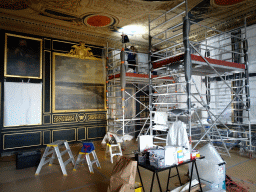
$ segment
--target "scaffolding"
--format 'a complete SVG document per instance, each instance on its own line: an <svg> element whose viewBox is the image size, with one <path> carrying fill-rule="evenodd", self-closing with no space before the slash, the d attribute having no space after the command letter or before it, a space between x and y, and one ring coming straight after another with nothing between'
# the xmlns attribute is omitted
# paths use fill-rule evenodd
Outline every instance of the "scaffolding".
<svg viewBox="0 0 256 192"><path fill-rule="evenodd" d="M118 49L117 47L107 47L107 81L106 79L107 87L106 93L107 95L107 123L108 131L117 134L122 137L125 137L126 135L135 136L139 134L144 134L142 130L147 130L149 126L149 83L148 68L146 74L135 72L127 72L128 66L127 62L125 60L126 54L128 54L130 50L125 49L125 43L122 44L122 49ZM152 82L155 84L164 83L173 80L169 77L165 78L164 77L158 78L154 76L156 79ZM141 65L146 64L148 67L148 62L144 63L138 60L135 65L137 68Z"/></svg>
<svg viewBox="0 0 256 192"><path fill-rule="evenodd" d="M250 101L248 63L248 47L246 37L246 19L244 27L228 31L224 31L219 27L209 18L199 21L194 20L188 17L188 6L187 1L184 1L163 14L155 18L149 18L149 50L151 57L158 57L155 61L149 61L150 68L149 79L149 107L150 115L149 134L154 136L154 142L165 142L168 129L159 130L155 130L155 124L154 119L156 112L165 112L169 116L168 121L169 125L178 120L185 121L192 151L202 142L209 142L213 144L218 151L222 154L230 156L229 150L233 147L238 145L242 148L250 152L252 151L251 144ZM152 76L152 72L157 72L158 78L165 77L169 77L174 80L161 84L155 84L153 83L156 78Z"/></svg>

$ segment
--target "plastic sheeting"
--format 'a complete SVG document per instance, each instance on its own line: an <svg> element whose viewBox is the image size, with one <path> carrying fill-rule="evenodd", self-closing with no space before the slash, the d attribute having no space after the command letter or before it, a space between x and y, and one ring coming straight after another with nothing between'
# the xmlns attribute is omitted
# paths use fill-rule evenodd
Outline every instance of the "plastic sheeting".
<svg viewBox="0 0 256 192"><path fill-rule="evenodd" d="M153 130L157 130L161 131L165 130L169 128L167 125L154 125L153 128Z"/></svg>
<svg viewBox="0 0 256 192"><path fill-rule="evenodd" d="M107 132L104 137L102 141L102 144L104 144L108 143L111 139L111 135L114 137L117 142L117 143L121 143L122 142L122 138L117 136L117 134L109 132Z"/></svg>
<svg viewBox="0 0 256 192"><path fill-rule="evenodd" d="M167 136L166 143L167 146L181 146L179 147L189 148L189 143L188 136L186 130L186 124L180 121L177 121L173 123L169 129Z"/></svg>
<svg viewBox="0 0 256 192"><path fill-rule="evenodd" d="M198 172L199 172L201 182L205 184L207 189L216 189L221 190L225 189L225 163L224 161L214 147L209 143L200 149L199 150L200 154L206 157L204 158L206 159L201 159L197 161ZM197 178L196 175L195 171L193 173L193 177L191 178Z"/></svg>
<svg viewBox="0 0 256 192"><path fill-rule="evenodd" d="M164 125L168 124L167 123L168 118L168 114L165 112L155 112L154 121L154 123Z"/></svg>
<svg viewBox="0 0 256 192"><path fill-rule="evenodd" d="M116 134L111 132L107 132L104 137L102 141L102 144L105 144L111 140L111 136L109 135L112 135L115 139L117 142L118 143L120 143L124 141L128 141L133 139L133 136L129 135L119 136Z"/></svg>

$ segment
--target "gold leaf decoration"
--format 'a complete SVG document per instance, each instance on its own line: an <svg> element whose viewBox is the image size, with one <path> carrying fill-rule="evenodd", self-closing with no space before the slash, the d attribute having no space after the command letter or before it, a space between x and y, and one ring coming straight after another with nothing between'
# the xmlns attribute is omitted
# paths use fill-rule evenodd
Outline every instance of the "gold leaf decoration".
<svg viewBox="0 0 256 192"><path fill-rule="evenodd" d="M81 42L80 45L74 45L72 46L73 50L72 48L69 53L67 55L73 56L77 57L81 59L96 59L98 58L94 57L92 51L91 53L91 48L87 47L85 47L85 43Z"/></svg>

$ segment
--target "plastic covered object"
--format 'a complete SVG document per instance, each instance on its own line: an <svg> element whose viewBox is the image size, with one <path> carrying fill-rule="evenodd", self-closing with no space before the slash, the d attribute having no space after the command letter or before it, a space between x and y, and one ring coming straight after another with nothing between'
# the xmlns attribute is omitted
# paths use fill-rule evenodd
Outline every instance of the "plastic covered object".
<svg viewBox="0 0 256 192"><path fill-rule="evenodd" d="M221 157L214 147L209 143L201 148L199 151L200 155L205 156L205 158L203 159L197 160L197 164L198 170L200 177L200 181L205 184L206 184L206 188L211 189L216 189L220 190L225 189L225 174L226 176L225 169L225 162ZM191 178L197 178L196 173L197 172L193 171L193 177ZM191 167L190 165L190 169L191 171Z"/></svg>
<svg viewBox="0 0 256 192"><path fill-rule="evenodd" d="M169 128L167 125L154 125L153 128L153 130L165 131L166 130Z"/></svg>
<svg viewBox="0 0 256 192"><path fill-rule="evenodd" d="M157 111L155 112L154 121L157 125L158 124L166 125L167 124L168 116L167 112L159 112Z"/></svg>
<svg viewBox="0 0 256 192"><path fill-rule="evenodd" d="M189 143L188 136L186 130L186 124L180 121L177 121L173 123L169 129L167 136L166 145L169 146L180 146L185 148L189 148Z"/></svg>
<svg viewBox="0 0 256 192"><path fill-rule="evenodd" d="M133 136L127 134L121 137L123 138L120 138L124 141L129 141L133 139Z"/></svg>
<svg viewBox="0 0 256 192"><path fill-rule="evenodd" d="M165 166L165 161L164 157L155 157L151 156L149 157L150 163L150 165L153 166L157 168L164 168Z"/></svg>
<svg viewBox="0 0 256 192"><path fill-rule="evenodd" d="M177 147L173 146L165 146L165 164L166 166L170 166L176 164L178 164L177 151Z"/></svg>
<svg viewBox="0 0 256 192"><path fill-rule="evenodd" d="M139 136L139 151L141 152L145 150L153 147L154 146L153 143L153 136L149 135L143 135Z"/></svg>
<svg viewBox="0 0 256 192"><path fill-rule="evenodd" d="M104 137L101 143L104 144L108 143L111 139L113 137L114 137L117 143L121 143L123 141L122 138L123 137L118 137L115 133L107 132Z"/></svg>
<svg viewBox="0 0 256 192"><path fill-rule="evenodd" d="M219 164L224 162L224 161L217 151L212 144L209 143L207 144L201 148L199 149L199 153L203 156L205 156L205 159L209 161L212 161L213 164Z"/></svg>

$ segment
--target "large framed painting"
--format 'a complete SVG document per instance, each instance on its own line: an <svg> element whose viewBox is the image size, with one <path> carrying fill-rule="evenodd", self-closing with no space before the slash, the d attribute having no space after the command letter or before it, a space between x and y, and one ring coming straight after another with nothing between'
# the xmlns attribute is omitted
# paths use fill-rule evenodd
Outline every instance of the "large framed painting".
<svg viewBox="0 0 256 192"><path fill-rule="evenodd" d="M6 33L5 36L5 49L4 72L4 76L9 77L16 77L27 78L42 79L42 39L35 38L22 36L13 34Z"/></svg>
<svg viewBox="0 0 256 192"><path fill-rule="evenodd" d="M97 58L93 57L80 58L76 56L59 53L53 53L53 77L52 81L53 107L53 113L62 112L69 112L92 111L102 111L106 110L106 106L105 97L106 99L105 88L106 84L105 83L105 68L102 59Z"/></svg>

